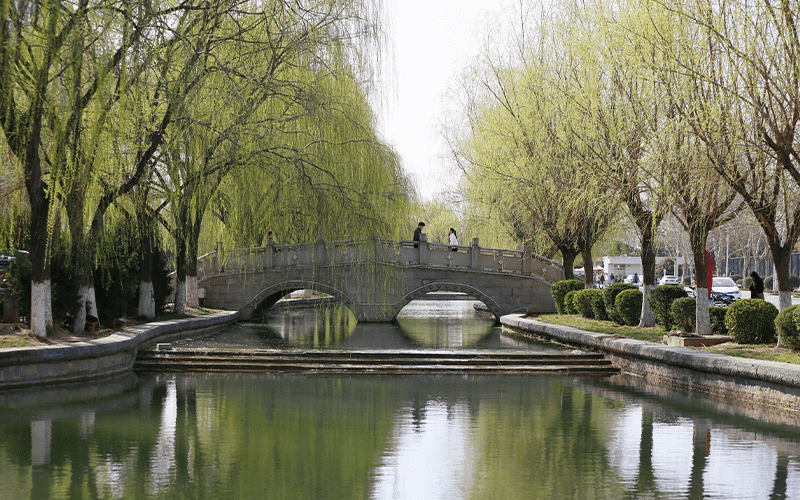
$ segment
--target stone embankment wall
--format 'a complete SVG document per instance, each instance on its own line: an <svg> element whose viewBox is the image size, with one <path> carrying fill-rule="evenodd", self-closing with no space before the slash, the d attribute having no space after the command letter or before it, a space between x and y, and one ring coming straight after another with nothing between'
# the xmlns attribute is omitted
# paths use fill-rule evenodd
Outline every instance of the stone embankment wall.
<svg viewBox="0 0 800 500"><path fill-rule="evenodd" d="M223 312L207 316L150 323L130 328L103 338L89 341L40 347L0 349L0 390L36 385L96 379L131 371L139 348L146 346L210 332L222 325L238 320L239 312Z"/></svg>
<svg viewBox="0 0 800 500"><path fill-rule="evenodd" d="M726 355L629 339L536 321L520 315L508 315L501 318L502 325L514 331L570 345L601 351L610 359L615 367L626 373L641 377L651 384L700 392L713 397L736 400L753 404L784 409L800 413L800 367L792 364L732 357Z"/></svg>

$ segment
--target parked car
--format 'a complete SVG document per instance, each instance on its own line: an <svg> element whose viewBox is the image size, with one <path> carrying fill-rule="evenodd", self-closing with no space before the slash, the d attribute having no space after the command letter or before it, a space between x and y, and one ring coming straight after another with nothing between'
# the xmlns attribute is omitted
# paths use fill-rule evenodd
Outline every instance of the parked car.
<svg viewBox="0 0 800 500"><path fill-rule="evenodd" d="M658 284L661 285L680 285L680 280L675 276L669 275L665 275L659 279Z"/></svg>
<svg viewBox="0 0 800 500"><path fill-rule="evenodd" d="M728 277L712 277L712 283L711 292L715 294L725 294L731 297L731 302L741 298L741 291L733 280ZM694 287L695 283L693 279L692 281L693 287L683 287L687 292L688 296L693 298L696 296Z"/></svg>
<svg viewBox="0 0 800 500"><path fill-rule="evenodd" d="M735 282L730 277L712 277L712 292L723 293L732 296L735 301L741 298L741 291Z"/></svg>

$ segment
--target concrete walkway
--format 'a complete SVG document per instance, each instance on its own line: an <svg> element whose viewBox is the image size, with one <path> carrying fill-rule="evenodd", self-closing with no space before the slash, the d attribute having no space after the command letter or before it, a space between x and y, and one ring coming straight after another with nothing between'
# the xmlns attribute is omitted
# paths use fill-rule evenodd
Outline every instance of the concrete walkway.
<svg viewBox="0 0 800 500"><path fill-rule="evenodd" d="M97 379L131 371L139 348L200 333L236 321L239 316L239 312L222 312L211 315L143 324L109 336L89 341L38 347L10 348L0 349L0 390L37 385Z"/></svg>
<svg viewBox="0 0 800 500"><path fill-rule="evenodd" d="M623 372L645 378L649 383L676 388L684 388L713 396L743 401L800 412L800 366L784 363L741 358L636 340L616 337L612 335L585 331L574 328L546 323L527 318L521 315L506 315L501 318L501 324L508 329L570 345L600 351L607 355L614 365Z"/></svg>

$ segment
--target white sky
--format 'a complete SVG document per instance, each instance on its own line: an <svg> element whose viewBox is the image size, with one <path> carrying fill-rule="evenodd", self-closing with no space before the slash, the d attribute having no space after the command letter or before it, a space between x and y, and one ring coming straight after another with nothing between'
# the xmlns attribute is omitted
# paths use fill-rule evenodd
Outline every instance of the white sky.
<svg viewBox="0 0 800 500"><path fill-rule="evenodd" d="M455 185L457 177L446 168L443 158L444 145L438 125L443 119L445 93L480 50L487 19L500 13L509 0L392 0L391 24L389 30L394 52L394 68L396 88L386 90L386 103L380 116L385 140L394 146L401 156L405 171L410 174L424 202Z"/></svg>

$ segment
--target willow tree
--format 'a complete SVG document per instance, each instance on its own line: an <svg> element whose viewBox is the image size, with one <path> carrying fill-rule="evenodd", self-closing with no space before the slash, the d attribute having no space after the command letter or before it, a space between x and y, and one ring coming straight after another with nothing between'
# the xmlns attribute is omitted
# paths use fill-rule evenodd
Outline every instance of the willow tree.
<svg viewBox="0 0 800 500"><path fill-rule="evenodd" d="M365 90L359 85L351 71L343 67L334 74L308 73L302 99L293 105L280 107L281 113L269 121L269 129L262 128L259 136L255 137L254 156L230 174L215 201L215 214L223 226L208 236L227 236L229 243L238 246L260 245L268 230L275 230L279 242L314 242L319 235L336 239L373 236L398 237L405 224L409 197L408 184L402 173L397 154L381 141L376 131L374 116L368 104Z"/></svg>
<svg viewBox="0 0 800 500"><path fill-rule="evenodd" d="M577 122L581 117L566 92L571 83L568 78L569 67L574 61L569 54L555 48L561 46L559 38L547 39L547 33L538 33L534 38L549 44L545 47L523 47L525 56L516 61L502 61L489 56L476 72L477 78L472 88L476 90L467 95L467 130L460 131L462 138L450 142L458 145L454 152L472 188L466 194L473 200L480 200L484 191L490 194L488 202L500 204L515 232L532 238L535 230L545 234L561 253L566 277L572 278L574 258L580 253L586 267L593 267L592 247L607 231L616 214L617 200L610 188L595 176L587 164L589 158L586 143L579 137L583 132ZM587 286L593 283L593 272L586 272Z"/></svg>
<svg viewBox="0 0 800 500"><path fill-rule="evenodd" d="M665 3L669 14L675 23L692 26L699 36L694 49L695 57L682 57L685 52L673 53L672 65L702 92L696 92L695 105L684 115L693 125L693 131L709 145L709 150L736 149L739 153L728 161L711 162L720 177L740 195L758 221L766 237L772 254L779 287L779 305L781 309L791 305L790 256L800 236L800 152L796 130L800 121L800 97L797 78L800 73L800 38L796 29L800 8L796 2L759 0L744 2L704 1ZM658 46L673 45L667 32L653 42Z"/></svg>
<svg viewBox="0 0 800 500"><path fill-rule="evenodd" d="M645 45L630 33L632 26L641 27L642 12L636 8L607 11L607 2L581 2L568 9L568 19L573 19L569 47L576 62L567 74L570 81L564 92L580 115L580 119L569 122L574 136L582 142L587 165L597 176L605 181L627 210L627 214L638 234L641 246L643 297L639 326L654 326L654 316L649 307L647 297L655 285L657 236L658 226L669 211L669 197L664 191L664 179L669 166L661 156L653 154L653 144L669 124L664 98L665 91L656 78L653 66L654 51L642 50Z"/></svg>
<svg viewBox="0 0 800 500"><path fill-rule="evenodd" d="M252 10L222 20L216 28L221 42L204 61L212 74L181 111L180 126L172 129L156 171L162 195L169 208L177 262L176 311L182 312L186 304L196 306L196 263L206 211L213 206L230 235L246 233L252 229L252 212L263 209L270 187L281 182L285 173L291 179L272 213L291 202L291 214L299 215L286 227L297 231L309 226L337 233L385 229L385 209L404 198L404 190L398 184L399 165L394 154L377 140L373 115L368 106L362 79L370 68L358 52L371 46L380 35L378 4L358 1L346 2L299 3L277 2L245 4ZM229 191L238 184L229 181L229 176L242 181L246 190L260 199L250 205L250 198ZM236 216L242 214L251 215L249 223Z"/></svg>
<svg viewBox="0 0 800 500"><path fill-rule="evenodd" d="M8 145L23 167L30 210L30 254L32 263L31 328L34 335L45 336L52 319L50 284L50 236L56 222L59 200L71 204L76 191L87 190L88 178L83 167L92 163L82 137L84 131L96 141L108 109L107 104L115 101L112 81L126 73L125 61L133 44L151 27L158 8L145 9L114 2L91 3L87 1L68 3L52 0L17 3L3 0L0 4L0 123ZM73 219L84 216L75 210Z"/></svg>

